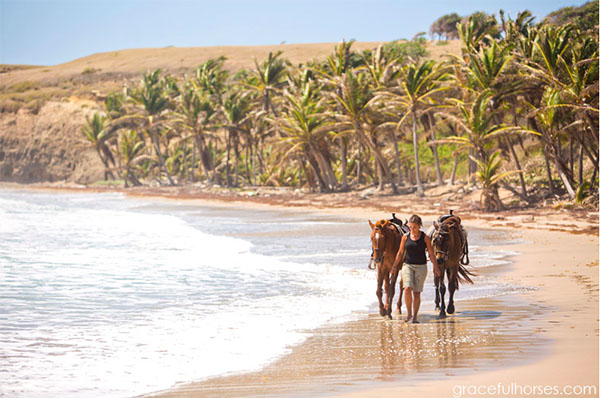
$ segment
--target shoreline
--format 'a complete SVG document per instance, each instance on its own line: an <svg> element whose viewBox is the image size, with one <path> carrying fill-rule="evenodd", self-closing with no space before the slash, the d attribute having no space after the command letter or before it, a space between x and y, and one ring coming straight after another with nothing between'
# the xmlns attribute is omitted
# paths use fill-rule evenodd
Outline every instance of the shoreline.
<svg viewBox="0 0 600 398"><path fill-rule="evenodd" d="M184 186L138 187L134 188L87 186L58 183L42 183L24 184L8 182L0 182L0 188L78 193L118 193L137 199L149 198L203 204L220 207L236 206L250 209L257 208L274 209L292 209L300 211L315 211L325 214L376 219L380 217L389 217L392 212L399 214L403 220L412 214L436 218L452 209L456 214L460 214L464 224L485 228L515 229L525 225L528 229L595 236L599 236L600 211L582 207L572 209L562 208L554 209L550 203L540 207L510 208L503 211L488 213L478 209L480 191L464 192L459 184L451 187L444 186L426 190L425 198L418 198L415 193L396 195L386 191L378 193L373 187L358 191L327 193L307 192L285 188L258 187L245 189L221 188L188 185ZM504 192L503 201L513 197L509 193Z"/></svg>
<svg viewBox="0 0 600 398"><path fill-rule="evenodd" d="M439 380L431 379L406 382L388 379L382 383L367 380L344 388L331 389L314 394L341 398L392 397L407 393L412 397L451 396L456 385L510 385L514 383L522 385L598 385L598 241L597 212L586 212L584 219L575 219L577 213L544 209L535 209L486 214L474 211L466 216L460 203L448 201L426 205L414 206L409 197L372 196L380 201L361 200L357 207L350 195L333 198L331 207L326 205L323 195L315 194L309 198L296 198L283 195L274 199L246 201L239 194L221 198L217 195L196 195L178 190L150 189L135 192L111 189L90 189L2 184L0 188L53 190L75 192L118 192L137 198L156 198L223 207L264 208L277 208L300 210L358 218L388 217L391 209L403 209L395 212L403 217L413 212L429 218L446 213L441 210L450 205L461 216L466 227L478 227L495 230L509 230L525 242L504 247L494 247L521 253L511 257L512 267L500 272L500 277L509 282L535 289L522 294L524 300L537 306L526 333L544 341L546 353L533 359L515 359L510 365L486 369L473 369L465 376L459 372L440 375ZM171 396L206 396L205 392L177 390L177 386L168 393L177 393ZM305 356L304 361L291 368L293 374L305 368L310 358ZM245 382L254 386L268 380L263 379ZM354 328L354 337L360 336L360 326ZM467 310L460 300L456 310ZM256 395L270 396L263 388ZM515 318L511 327L522 328ZM311 385L314 380L310 378L305 386Z"/></svg>

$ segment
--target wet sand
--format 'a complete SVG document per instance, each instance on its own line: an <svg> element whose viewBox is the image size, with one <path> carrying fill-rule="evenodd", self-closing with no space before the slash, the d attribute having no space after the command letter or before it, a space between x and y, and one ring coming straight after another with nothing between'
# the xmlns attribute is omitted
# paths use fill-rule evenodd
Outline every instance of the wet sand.
<svg viewBox="0 0 600 398"><path fill-rule="evenodd" d="M196 383L182 384L170 390L152 395L164 397L242 397L327 396L331 394L363 391L392 384L406 385L426 383L441 377L465 377L474 370L485 371L518 364L543 355L547 341L542 337L531 332L537 327L533 318L545 309L540 306L525 306L508 297L456 302L462 309L446 320L437 320L433 313L422 314L419 325L405 323L400 316L391 321L382 319L378 314L365 315L363 319L317 329L307 341L293 349L291 353L260 371L211 379Z"/></svg>

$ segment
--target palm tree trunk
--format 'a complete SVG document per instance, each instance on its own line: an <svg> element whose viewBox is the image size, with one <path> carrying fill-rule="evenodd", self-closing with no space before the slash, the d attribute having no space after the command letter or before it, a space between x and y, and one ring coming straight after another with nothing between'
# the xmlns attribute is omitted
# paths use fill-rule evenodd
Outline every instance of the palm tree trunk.
<svg viewBox="0 0 600 398"><path fill-rule="evenodd" d="M459 159L459 155L458 151L455 155L453 166L450 178L448 184L448 186L452 186L454 185L457 168L458 163Z"/></svg>
<svg viewBox="0 0 600 398"><path fill-rule="evenodd" d="M474 157L475 153L474 149L470 147L470 154L468 162L468 183L474 186L476 168L477 164L470 158Z"/></svg>
<svg viewBox="0 0 600 398"><path fill-rule="evenodd" d="M437 178L438 180L438 184L440 187L443 183L443 179L441 171L438 153L436 144L432 144L431 147L432 152L433 152L436 170ZM433 122L431 114L428 114L428 118L430 130L430 134L433 143L436 140L435 133L433 126Z"/></svg>
<svg viewBox="0 0 600 398"><path fill-rule="evenodd" d="M211 156L202 136L200 135L196 135L196 144L198 148L199 156L199 161L202 165L206 179L210 182L212 182L211 171L212 170L211 163Z"/></svg>
<svg viewBox="0 0 600 398"><path fill-rule="evenodd" d="M341 155L342 177L342 185L341 190L345 192L345 191L349 191L348 179L347 174L348 170L346 169L348 168L347 161L347 141L346 137L342 137L341 140Z"/></svg>
<svg viewBox="0 0 600 398"><path fill-rule="evenodd" d="M571 136L571 138L569 141L569 168L570 174L574 176L574 140Z"/></svg>
<svg viewBox="0 0 600 398"><path fill-rule="evenodd" d="M384 189L384 172L382 166L376 161L375 163L376 169L378 172L378 191L383 191Z"/></svg>
<svg viewBox="0 0 600 398"><path fill-rule="evenodd" d="M357 184L361 185L361 164L362 146L360 142L358 143L357 158L356 162L357 164Z"/></svg>
<svg viewBox="0 0 600 398"><path fill-rule="evenodd" d="M159 158L159 159L161 166L166 174L170 185L173 186L175 185L169 172L167 168L164 160L160 150L160 145L159 141L158 136L155 132L151 132L152 137L154 142L156 152Z"/></svg>
<svg viewBox="0 0 600 398"><path fill-rule="evenodd" d="M334 176L332 171L331 166L319 149L311 145L312 150L316 161L318 165L319 173L321 176L323 181L327 187L327 191L331 191L334 190L337 183Z"/></svg>
<svg viewBox="0 0 600 398"><path fill-rule="evenodd" d="M547 153L547 149L545 144L542 144L542 150L543 150L547 176L549 188L552 195L555 195L555 192L552 179L551 168L549 160L549 157Z"/></svg>
<svg viewBox="0 0 600 398"><path fill-rule="evenodd" d="M559 176L568 193L570 198L573 199L575 196L575 192L564 170L560 161L560 160L555 157L554 156L555 165L559 174Z"/></svg>
<svg viewBox="0 0 600 398"><path fill-rule="evenodd" d="M366 135L359 123L356 120L354 124L355 129L359 135L359 137L363 139L365 143L373 152L377 162L381 165L384 173L381 177L386 176L391 185L392 189L394 193L398 193L398 191L391 172L384 158L376 144Z"/></svg>
<svg viewBox="0 0 600 398"><path fill-rule="evenodd" d="M418 154L417 131L417 119L416 114L413 110L413 146L415 162L415 169L417 188L417 192L418 196L423 197L424 195L424 191L421 180L420 175L420 167Z"/></svg>
<svg viewBox="0 0 600 398"><path fill-rule="evenodd" d="M392 140L394 148L395 160L396 161L398 177L397 182L398 186L403 186L402 173L400 156L398 146L398 142L396 134L396 131L395 131L391 133Z"/></svg>
<svg viewBox="0 0 600 398"><path fill-rule="evenodd" d="M521 186L522 195L527 198L527 192L524 177L519 160L518 158L512 142L508 137L505 137L506 143L509 149L514 162L517 168Z"/></svg>
<svg viewBox="0 0 600 398"><path fill-rule="evenodd" d="M584 152L583 145L580 145L580 149L578 158L579 168L578 166L579 172L579 176L578 174L579 180L579 185L582 185L583 183L583 160Z"/></svg>
<svg viewBox="0 0 600 398"><path fill-rule="evenodd" d="M195 158L197 147L196 142L197 141L192 138L192 152L190 168L189 174L190 178L190 182L195 182L195 175L194 170L195 162Z"/></svg>
<svg viewBox="0 0 600 398"><path fill-rule="evenodd" d="M323 178L320 171L318 163L313 157L310 153L307 156L310 165L315 175L320 192L329 192L329 189L326 182Z"/></svg>
<svg viewBox="0 0 600 398"><path fill-rule="evenodd" d="M232 132L228 131L226 145L226 151L227 149L226 156L226 168L225 166L226 174L226 186L229 187L231 186L230 165L231 140L231 133Z"/></svg>
<svg viewBox="0 0 600 398"><path fill-rule="evenodd" d="M220 178L218 174L217 175L216 154L217 156L215 142L214 136L211 140L210 147L206 149L208 149L210 162L210 166L212 173L212 175L211 182L215 183L220 184Z"/></svg>

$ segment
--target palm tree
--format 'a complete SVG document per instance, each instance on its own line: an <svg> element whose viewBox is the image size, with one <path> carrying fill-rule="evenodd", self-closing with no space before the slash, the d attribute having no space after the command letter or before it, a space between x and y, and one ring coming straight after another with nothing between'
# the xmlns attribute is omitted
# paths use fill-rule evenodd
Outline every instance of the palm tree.
<svg viewBox="0 0 600 398"><path fill-rule="evenodd" d="M195 85L190 82L182 89L181 96L176 108L174 121L187 135L181 138L185 142L190 137L193 141L193 147L191 155L192 171L192 180L194 179L193 167L195 163L195 159L196 147L198 151L200 163L203 168L205 177L212 182L215 178L213 158L209 150L206 140L212 136L210 125L216 122L217 114L216 105L204 90L198 90Z"/></svg>
<svg viewBox="0 0 600 398"><path fill-rule="evenodd" d="M478 170L476 174L479 178L482 184L482 190L480 202L481 206L484 211L498 211L504 209L504 207L498 193L498 183L504 178L518 171L515 170L502 173L498 173L501 162L499 155L500 151L495 151L486 162L475 158L472 159L478 164Z"/></svg>
<svg viewBox="0 0 600 398"><path fill-rule="evenodd" d="M549 148L549 155L554 162L562 182L571 198L575 198L574 179L570 169L564 165L561 150L561 140L564 134L548 133L557 127L549 128L540 117L549 119L548 108L561 108L566 111L562 113L563 125L569 125L568 120L573 121L572 127L583 126L582 131L570 134L571 142L576 139L581 146L582 151L589 157L594 168L594 174L598 173L598 97L598 56L597 43L586 39L582 40L574 36L574 28L570 26L554 27L548 26L540 31L530 58L524 57L519 66L529 75L528 80L536 83L534 94L527 99L528 106L541 109L533 113L538 115L537 119L532 120L544 134L546 148ZM578 119L584 122L578 124Z"/></svg>
<svg viewBox="0 0 600 398"><path fill-rule="evenodd" d="M101 115L95 112L92 118L86 117L86 123L82 129L82 132L85 138L92 144L99 156L104 166L104 179L108 181L108 177L114 178L113 173L109 170L110 166L111 162L114 167L115 163L114 157L108 145L108 141L112 136L115 131L105 125L106 117Z"/></svg>
<svg viewBox="0 0 600 398"><path fill-rule="evenodd" d="M373 153L382 172L381 181L387 178L394 192L397 193L397 188L390 169L381 151L376 143L365 132L363 125L367 120L367 115L371 101L374 97L373 90L369 85L368 79L366 75L361 73L355 75L352 71L348 71L345 75L344 82L341 95L335 94L335 97L342 107L343 114L336 116L344 123L352 127L362 143L368 147ZM382 188L382 184L380 184L380 189Z"/></svg>
<svg viewBox="0 0 600 398"><path fill-rule="evenodd" d="M239 184L239 165L240 153L239 149L240 135L245 134L250 134L244 126L250 117L250 98L248 94L241 91L233 91L227 94L223 104L222 111L226 121L225 126L228 132L227 143L226 176L227 185L231 185L230 168L230 152L233 147L235 158L235 172L233 185L236 186Z"/></svg>
<svg viewBox="0 0 600 398"><path fill-rule="evenodd" d="M547 164L547 170L550 190L553 191L551 173L548 163L549 160L553 161L563 185L571 198L575 198L575 191L571 183L572 176L567 175L568 169L559 153L558 145L567 128L564 125L564 114L561 114L560 106L561 102L561 95L559 91L548 87L538 107L529 103L529 106L532 110L533 119L536 130L540 133L539 137L542 142Z"/></svg>
<svg viewBox="0 0 600 398"><path fill-rule="evenodd" d="M368 71L371 77L373 83L376 89L385 92L385 90L392 86L400 72L400 68L401 56L393 52L392 48L381 45L368 57L364 57L363 65L358 69L364 69ZM398 186L403 185L401 167L401 159L398 147L398 136L400 124L394 129L390 129L389 134L392 140L398 174ZM396 118L398 113L395 110L385 115L390 118Z"/></svg>
<svg viewBox="0 0 600 398"><path fill-rule="evenodd" d="M289 93L285 96L284 113L275 121L283 132L280 147L284 152L283 160L296 157L307 159L309 167L316 178L321 192L331 192L335 187L336 183L330 164L323 153L321 148L326 144L325 136L330 130L331 123L324 112L323 100L316 101L316 92L309 82L305 87L303 93L297 97Z"/></svg>
<svg viewBox="0 0 600 398"><path fill-rule="evenodd" d="M536 131L525 129L518 126L507 126L503 124L497 124L497 114L500 110L492 108L491 103L494 93L490 90L481 91L470 106L459 100L455 99L456 107L460 116L447 112L441 114L447 120L464 135L458 135L447 137L439 142L454 143L462 147L472 148L478 160L487 165L490 161L491 157L489 153L494 142L497 138L512 134L529 134L540 135ZM494 184L490 189L496 189ZM471 156L472 159L476 158Z"/></svg>
<svg viewBox="0 0 600 398"><path fill-rule="evenodd" d="M493 109L501 109L506 103L513 111L513 120L516 121L519 110L518 101L518 95L523 87L522 81L516 78L515 70L506 72L513 58L511 52L513 48L512 44L501 46L494 40L489 47L481 47L477 53L468 53L467 60L464 66L466 79L466 88L473 91L492 90L493 97L490 103ZM508 149L517 168L521 185L522 196L527 198L527 191L524 178L519 159L514 149L510 136L506 135L501 138L499 144ZM496 124L502 124L502 113L498 112L496 116Z"/></svg>
<svg viewBox="0 0 600 398"><path fill-rule="evenodd" d="M166 124L165 111L171 109L171 103L170 99L166 94L160 80L161 68L151 72L145 73L140 86L131 92L131 101L138 107L139 113L127 117L140 121L143 130L150 138L159 160L160 164L168 179L170 186L175 184L167 168L161 151L160 138L160 134L166 132Z"/></svg>
<svg viewBox="0 0 600 398"><path fill-rule="evenodd" d="M217 103L222 104L221 97L227 88L227 80L229 76L229 72L224 69L225 56L222 56L216 59L210 59L198 67L196 71L196 77L190 81L196 89L205 92L214 99Z"/></svg>
<svg viewBox="0 0 600 398"><path fill-rule="evenodd" d="M139 186L141 184L134 171L134 167L142 160L142 155L145 148L144 141L140 138L135 130L129 130L122 133L119 139L119 153L122 161L123 175L125 187L128 187L130 182L135 186Z"/></svg>
<svg viewBox="0 0 600 398"><path fill-rule="evenodd" d="M256 91L259 95L262 101L262 109L265 114L271 113L277 118L277 113L272 100L273 95L279 92L285 84L285 76L289 61L280 58L282 51L278 51L275 55L271 51L266 59L260 65L256 59L254 61L255 65L255 69L251 75L248 86L252 90Z"/></svg>
<svg viewBox="0 0 600 398"><path fill-rule="evenodd" d="M354 39L347 42L344 40L338 45L334 47L334 52L326 57L326 61L321 67L316 70L322 77L322 83L339 97L343 96L344 77L347 72L352 70L363 63L361 56L352 50ZM344 133L333 135L340 144L342 179L341 191L349 191L348 176L348 149L351 130ZM334 101L335 113L339 114L343 113L342 106L339 101ZM360 159L358 159L358 163L359 174L358 178L360 181Z"/></svg>
<svg viewBox="0 0 600 398"><path fill-rule="evenodd" d="M456 25L460 39L464 49L468 52L477 51L482 46L488 44L492 40L499 37L500 33L497 24L497 22L494 17L481 12L477 12L469 16L467 21L464 23L459 23Z"/></svg>
<svg viewBox="0 0 600 398"><path fill-rule="evenodd" d="M419 63L412 62L402 67L402 71L398 89L389 91L396 101L405 112L398 123L401 124L410 116L412 117L412 137L415 163L415 167L417 187L417 194L424 197L424 191L420 175L420 166L418 152L418 146L417 125L420 115L426 113L439 104L434 97L435 94L448 89L448 86L442 86L441 83L447 76L444 66L434 61L430 60Z"/></svg>

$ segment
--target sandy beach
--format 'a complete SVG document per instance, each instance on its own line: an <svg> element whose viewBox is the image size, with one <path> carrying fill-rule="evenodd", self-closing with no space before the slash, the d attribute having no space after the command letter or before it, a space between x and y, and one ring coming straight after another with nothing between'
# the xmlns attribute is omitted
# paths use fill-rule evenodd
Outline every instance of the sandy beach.
<svg viewBox="0 0 600 398"><path fill-rule="evenodd" d="M519 243L493 249L519 253L509 257L511 265L490 267L481 271L519 287L518 293L498 297L458 301L456 314L445 320L437 320L433 310L423 310L420 325L406 325L397 314L392 321L384 321L375 312L362 319L317 329L307 341L291 349L289 354L257 372L234 374L193 383L183 382L168 390L155 393L150 396L181 397L303 396L354 397L386 397L491 396L598 396L598 213L586 211L568 211L549 208L516 210L489 214L478 212L468 199L453 200L446 195L431 196L417 206L412 205L412 196L373 196L361 199L350 194L322 195L265 194L205 195L183 190L148 190L127 192L137 197L158 197L214 206L242 206L250 211L254 208L288 208L367 219L386 218L391 210L404 218L415 212L430 221L451 207L461 217L466 228L487 228L499 234L507 234ZM527 388L540 388L537 395Z"/></svg>
<svg viewBox="0 0 600 398"><path fill-rule="evenodd" d="M543 396L572 396L553 393L568 386L598 386L598 236L549 230L565 224L560 214L532 218L522 214L510 216L481 217L465 220L465 226L489 228L513 234L526 242L502 248L520 253L510 258L512 265L501 269L486 270L502 277L505 281L526 288L517 295L490 300L461 301L457 314L444 321L438 321L432 312L422 314L423 325L406 325L401 320L383 321L375 314L364 320L344 325L339 328L318 330L309 341L294 349L291 354L260 372L221 378L195 384L188 384L156 396L297 396L372 397L395 397L401 395L424 397L445 396L486 396L480 392L469 394L474 386L505 388L495 395L488 392L487 396L517 396L522 386L539 386L552 388L552 394ZM372 219L379 213L374 209L330 209L321 209L325 212L360 214ZM578 396L597 396L597 391L589 393Z"/></svg>

